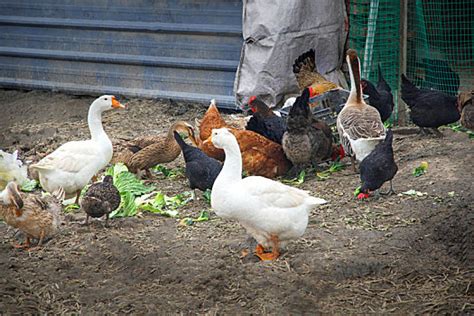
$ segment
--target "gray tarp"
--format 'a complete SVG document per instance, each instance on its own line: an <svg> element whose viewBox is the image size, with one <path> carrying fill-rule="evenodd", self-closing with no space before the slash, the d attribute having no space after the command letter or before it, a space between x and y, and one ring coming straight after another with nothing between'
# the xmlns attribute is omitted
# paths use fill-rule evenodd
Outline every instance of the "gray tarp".
<svg viewBox="0 0 474 316"><path fill-rule="evenodd" d="M292 66L295 59L301 54L312 48L316 50L316 61L319 72L328 79L345 87L346 83L340 69L343 59L346 32L344 28L344 22L346 15L344 0L267 0L263 1L253 0L243 0L243 32L244 42L234 87L237 103L246 102L250 95L262 95L271 106L284 101L288 95L293 95L299 92L295 78L292 72Z"/></svg>

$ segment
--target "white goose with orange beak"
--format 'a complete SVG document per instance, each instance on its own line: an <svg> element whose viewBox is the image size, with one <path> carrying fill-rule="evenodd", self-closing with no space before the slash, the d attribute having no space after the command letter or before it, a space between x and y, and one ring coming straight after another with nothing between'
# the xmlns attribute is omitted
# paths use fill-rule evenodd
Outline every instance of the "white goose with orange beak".
<svg viewBox="0 0 474 316"><path fill-rule="evenodd" d="M67 142L45 157L37 163L31 166L31 169L37 170L41 186L48 192L53 192L59 188L63 188L68 198L76 195L76 203L83 187L103 168L108 164L112 157L113 149L111 141L103 129L101 116L104 111L115 109L121 109L126 108L111 95L103 95L95 100L90 106L88 114L88 124L91 135L91 139L88 140Z"/></svg>

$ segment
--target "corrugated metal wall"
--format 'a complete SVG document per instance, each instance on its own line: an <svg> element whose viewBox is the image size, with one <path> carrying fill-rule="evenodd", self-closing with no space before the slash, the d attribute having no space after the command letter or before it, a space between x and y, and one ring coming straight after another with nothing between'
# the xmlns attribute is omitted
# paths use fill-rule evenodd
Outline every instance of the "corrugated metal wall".
<svg viewBox="0 0 474 316"><path fill-rule="evenodd" d="M0 86L49 89L79 93L110 93L133 96L155 97L208 102L210 98L217 98L221 106L233 107L235 103L232 89L240 55L242 40L241 30L242 0L97 0L42 0L0 0Z"/></svg>

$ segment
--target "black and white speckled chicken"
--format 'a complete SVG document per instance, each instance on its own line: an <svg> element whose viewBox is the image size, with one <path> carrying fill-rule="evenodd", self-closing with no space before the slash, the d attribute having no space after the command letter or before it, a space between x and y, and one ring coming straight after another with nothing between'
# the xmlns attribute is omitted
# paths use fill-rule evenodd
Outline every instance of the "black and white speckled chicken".
<svg viewBox="0 0 474 316"><path fill-rule="evenodd" d="M286 124L285 119L277 115L261 100L255 96L251 96L249 100L248 104L252 112L252 115L247 124L246 129L258 133L279 144L281 144L282 138L284 133L286 129Z"/></svg>
<svg viewBox="0 0 474 316"><path fill-rule="evenodd" d="M86 222L88 225L89 217L98 218L105 215L107 226L110 213L119 207L121 200L120 194L118 190L114 185L112 176L108 175L104 177L103 181L92 184L85 193L80 202L81 207L87 215Z"/></svg>
<svg viewBox="0 0 474 316"><path fill-rule="evenodd" d="M302 169L310 164L314 166L330 158L332 154L332 133L330 128L325 122L315 119L312 114L308 104L310 95L309 89L304 89L302 95L297 98L289 113L287 121L287 129L283 136L282 143L283 149L288 159L293 163L293 167L290 171L290 176L296 176Z"/></svg>
<svg viewBox="0 0 474 316"><path fill-rule="evenodd" d="M196 147L186 144L178 133L174 131L174 138L182 150L184 159L186 163L186 169L185 174L189 182L190 189L198 189L205 192L208 189L212 189L214 182L222 168L222 164L217 160L206 155L203 151Z"/></svg>
<svg viewBox="0 0 474 316"><path fill-rule="evenodd" d="M390 189L387 193L394 193L392 184L392 180L398 171L398 167L395 162L392 144L393 140L393 133L391 130L387 130L385 139L383 141L376 145L375 149L366 157L363 160L360 164L360 176L362 183L359 194L357 198L360 199L367 198L371 192L380 188L386 181L390 181Z"/></svg>

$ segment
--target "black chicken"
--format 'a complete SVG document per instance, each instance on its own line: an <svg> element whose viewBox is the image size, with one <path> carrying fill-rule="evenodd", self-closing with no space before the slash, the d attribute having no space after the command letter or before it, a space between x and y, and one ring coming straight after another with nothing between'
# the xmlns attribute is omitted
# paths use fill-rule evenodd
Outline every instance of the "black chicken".
<svg viewBox="0 0 474 316"><path fill-rule="evenodd" d="M379 64L378 69L378 82L376 86L371 82L362 78L361 83L363 89L363 93L369 95L368 104L376 108L380 114L383 123L390 117L393 110L394 106L393 96L390 87L385 80L382 74L381 68Z"/></svg>
<svg viewBox="0 0 474 316"><path fill-rule="evenodd" d="M406 76L402 74L401 97L411 110L410 115L411 119L415 125L419 126L423 134L427 133L426 128L431 128L436 135L442 136L441 132L437 129L440 126L452 123L458 121L460 118L460 114L458 108L457 98L436 90L420 89L408 80Z"/></svg>
<svg viewBox="0 0 474 316"><path fill-rule="evenodd" d="M198 189L205 192L208 189L212 189L214 182L222 168L222 164L217 160L208 156L202 151L200 149L187 144L175 130L174 133L174 137L182 151L186 166L185 174L189 182L190 189Z"/></svg>
<svg viewBox="0 0 474 316"><path fill-rule="evenodd" d="M393 137L393 133L391 130L387 130L385 140L376 145L375 149L360 163L360 177L362 184L358 198L359 199L367 198L372 190L374 191L380 188L386 181L390 181L390 190L386 194L394 193L392 184L392 180L397 172L398 168L395 162L392 145Z"/></svg>
<svg viewBox="0 0 474 316"><path fill-rule="evenodd" d="M106 221L106 227L108 223L109 214L113 211L118 208L121 202L121 197L118 190L113 183L113 177L109 175L104 177L103 181L92 184L87 190L80 202L81 207L87 215L85 223L88 225L89 217L98 218L105 215Z"/></svg>
<svg viewBox="0 0 474 316"><path fill-rule="evenodd" d="M282 141L282 147L288 159L293 163L293 167L290 171L290 176L295 176L306 166L310 164L315 166L319 163L329 159L332 154L332 132L330 127L323 121L314 118L308 105L310 93L308 89L304 89L302 95L298 97L289 112L286 131L283 136Z"/></svg>
<svg viewBox="0 0 474 316"><path fill-rule="evenodd" d="M284 133L286 129L286 123L284 119L277 115L261 100L254 96L252 96L249 100L248 104L253 114L246 126L246 129L256 132L277 143L281 145L282 138Z"/></svg>

